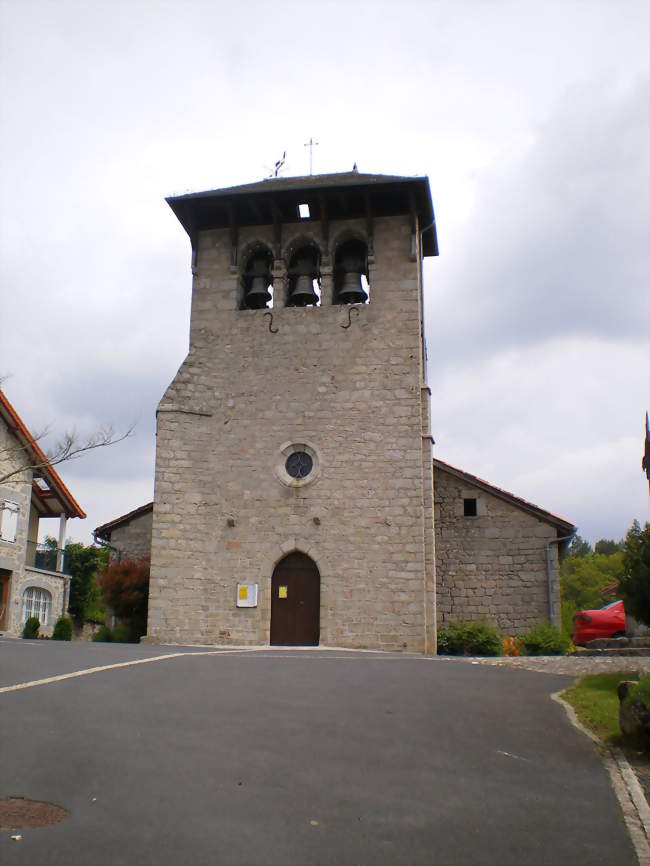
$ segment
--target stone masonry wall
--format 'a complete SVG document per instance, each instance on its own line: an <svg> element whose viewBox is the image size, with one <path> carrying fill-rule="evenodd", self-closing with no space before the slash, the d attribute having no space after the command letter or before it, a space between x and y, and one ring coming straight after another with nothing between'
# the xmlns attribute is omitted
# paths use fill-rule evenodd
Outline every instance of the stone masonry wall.
<svg viewBox="0 0 650 866"><path fill-rule="evenodd" d="M16 541L12 542L0 540L0 568L5 574L9 573L8 588L5 592L6 602L3 631L15 635L20 627L21 608L18 587L25 563L31 494L31 471L16 475L0 484L0 502L7 500L15 503L19 506ZM0 475L4 475L20 465L21 452L16 453L17 441L0 418Z"/></svg>
<svg viewBox="0 0 650 866"><path fill-rule="evenodd" d="M520 634L536 622L548 619L545 548L546 541L557 537L556 528L529 513L436 467L434 474L438 628L452 620L470 620L485 619L495 624L506 634ZM554 624L560 625L560 606L557 544L550 547L553 590ZM478 517L463 517L463 498L477 497Z"/></svg>
<svg viewBox="0 0 650 866"><path fill-rule="evenodd" d="M126 559L137 559L151 554L152 518L152 510L134 517L126 523L113 529L110 536L110 545L119 550L122 561ZM116 554L110 550L111 560L115 558Z"/></svg>
<svg viewBox="0 0 650 866"><path fill-rule="evenodd" d="M267 310L238 310L238 272L231 266L228 230L205 231L200 235L193 288L190 353L159 405L148 639L154 641L250 644L269 643L271 574L278 560L294 549L311 555L321 573L321 645L419 650L425 647L424 597L434 598L432 557L425 558L425 537L433 551L431 505L423 488L423 477L430 480L431 442L423 447L422 376L418 262L412 261L409 219L384 217L375 221L375 255L370 267L370 303L356 309L332 305L331 265L323 264L323 302L321 307L289 308L281 300L284 264L276 260L272 334ZM283 448L292 443L307 443L317 458L312 482L294 488L282 481ZM299 234L323 246L318 222L283 226L282 245L285 252ZM259 582L259 607L239 610L235 604L235 584L242 579ZM272 227L240 229L239 252L255 239L272 242ZM365 221L330 224L330 250L341 231L353 228L363 233Z"/></svg>

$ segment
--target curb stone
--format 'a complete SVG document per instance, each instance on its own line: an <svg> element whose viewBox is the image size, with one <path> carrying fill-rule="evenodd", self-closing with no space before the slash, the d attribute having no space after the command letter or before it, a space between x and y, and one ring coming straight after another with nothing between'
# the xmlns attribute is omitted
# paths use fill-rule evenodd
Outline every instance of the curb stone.
<svg viewBox="0 0 650 866"><path fill-rule="evenodd" d="M629 763L620 749L608 746L580 722L572 706L561 697L561 692L556 692L550 696L556 702L562 706L570 722L593 742L609 774L612 785L620 806L626 826L640 866L650 866L650 810L643 791Z"/></svg>

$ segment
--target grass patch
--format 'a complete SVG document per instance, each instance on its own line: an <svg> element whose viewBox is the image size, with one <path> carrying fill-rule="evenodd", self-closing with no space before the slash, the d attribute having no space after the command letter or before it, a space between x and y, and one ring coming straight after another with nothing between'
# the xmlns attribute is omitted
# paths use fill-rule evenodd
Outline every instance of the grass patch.
<svg viewBox="0 0 650 866"><path fill-rule="evenodd" d="M562 693L562 697L573 707L580 721L600 737L609 742L619 742L621 737L618 720L619 706L617 687L621 681L636 679L636 674L632 671L587 675Z"/></svg>

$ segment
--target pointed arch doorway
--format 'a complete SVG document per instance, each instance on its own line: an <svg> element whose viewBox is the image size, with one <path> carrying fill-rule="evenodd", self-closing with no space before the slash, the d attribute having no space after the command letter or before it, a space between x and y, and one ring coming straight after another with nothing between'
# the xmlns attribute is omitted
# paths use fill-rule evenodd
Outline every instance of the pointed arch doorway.
<svg viewBox="0 0 650 866"><path fill-rule="evenodd" d="M301 646L314 646L319 644L320 620L320 574L314 561L306 554L295 552L287 555L276 565L272 577L272 585L270 645Z"/></svg>

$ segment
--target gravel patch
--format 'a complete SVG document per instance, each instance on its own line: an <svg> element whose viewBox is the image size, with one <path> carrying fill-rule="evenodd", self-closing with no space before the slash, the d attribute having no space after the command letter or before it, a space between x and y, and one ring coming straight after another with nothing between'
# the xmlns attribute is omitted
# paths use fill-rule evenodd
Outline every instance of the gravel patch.
<svg viewBox="0 0 650 866"><path fill-rule="evenodd" d="M586 674L619 671L629 671L633 673L650 673L650 656L642 657L621 656L617 657L584 657L562 656L549 656L547 657L503 657L487 658L443 657L451 660L466 663L523 669L543 673L579 677Z"/></svg>

